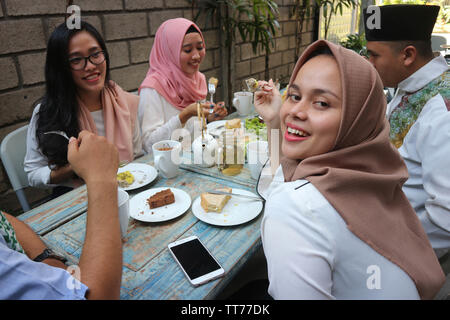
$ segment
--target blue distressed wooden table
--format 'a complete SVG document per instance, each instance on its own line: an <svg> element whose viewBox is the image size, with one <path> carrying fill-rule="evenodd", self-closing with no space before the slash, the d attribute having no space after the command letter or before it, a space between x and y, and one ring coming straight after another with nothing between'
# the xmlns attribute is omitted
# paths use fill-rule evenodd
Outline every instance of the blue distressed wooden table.
<svg viewBox="0 0 450 320"><path fill-rule="evenodd" d="M190 208L185 214L173 220L157 223L144 223L130 218L130 222L123 246L123 271L121 293L121 299L214 299L226 286L250 257L261 246L260 233L261 214L253 220L239 226L220 227L207 224L197 219L193 214ZM81 254L85 233L87 202L86 187L82 186L23 214L19 218L31 226L52 249L66 256L71 264L77 264ZM167 245L171 242L192 235L197 235L226 270L226 276L198 287L191 285L168 251ZM131 196L150 188L163 187L174 187L187 191L193 202L204 190L227 186L247 190L254 192L256 181L251 178L246 167L239 176L227 177L220 174L215 167L206 169L190 166L180 170L181 172L176 178L164 179L159 175L151 184L129 192ZM134 162L153 164L153 156L145 155Z"/></svg>

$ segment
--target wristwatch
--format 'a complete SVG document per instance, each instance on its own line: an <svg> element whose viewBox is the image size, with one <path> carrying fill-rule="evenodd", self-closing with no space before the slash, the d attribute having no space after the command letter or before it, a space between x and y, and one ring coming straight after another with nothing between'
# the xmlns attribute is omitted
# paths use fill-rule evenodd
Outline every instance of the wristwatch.
<svg viewBox="0 0 450 320"><path fill-rule="evenodd" d="M49 258L56 259L64 263L68 260L64 257L56 254L55 252L48 248L47 247L44 251L35 258L34 257L33 261L38 262L40 262L44 260Z"/></svg>

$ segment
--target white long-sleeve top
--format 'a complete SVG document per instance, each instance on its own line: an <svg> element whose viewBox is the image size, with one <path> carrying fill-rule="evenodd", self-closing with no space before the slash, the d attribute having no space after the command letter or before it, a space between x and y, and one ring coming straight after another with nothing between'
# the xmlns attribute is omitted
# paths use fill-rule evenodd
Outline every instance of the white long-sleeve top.
<svg viewBox="0 0 450 320"><path fill-rule="evenodd" d="M414 208L428 236L432 246L439 257L445 249L450 248L450 146L450 105L447 107L443 97L439 94L427 101L416 121L403 140L403 145L398 149L408 168L409 178L403 186L403 190ZM415 92L439 76L449 68L443 56L435 58L412 75L399 83L396 94L388 106L387 113L388 118L393 110L400 102L403 96L408 92Z"/></svg>
<svg viewBox="0 0 450 320"><path fill-rule="evenodd" d="M261 193L267 201L261 227L261 235L268 268L269 287L268 293L276 299L420 299L419 295L412 279L400 268L382 256L348 230L347 226L339 214L313 185L304 179L291 182L284 182L283 172L280 166L268 188Z"/></svg>
<svg viewBox="0 0 450 320"><path fill-rule="evenodd" d="M48 164L48 159L42 152L39 147L36 134L38 115L40 104L34 109L27 133L27 148L24 163L24 169L28 176L29 185L35 187L52 187L60 185L62 186L75 187L79 185L79 180L69 180L60 184L50 184L50 178L51 170ZM136 122L133 134L133 148L134 158L142 154L142 143L139 123L136 119ZM105 132L102 109L91 113L99 135L101 136L105 136Z"/></svg>
<svg viewBox="0 0 450 320"><path fill-rule="evenodd" d="M152 145L158 141L176 139L177 141L180 136L184 136L183 143L183 148L189 148L194 136L194 124L198 117L190 117L183 127L178 116L181 111L176 108L171 104L153 88L142 88L140 92L139 112L139 116L142 132L142 138L144 150L148 153L152 153ZM190 139L185 139L188 132L190 135ZM187 130L184 132L177 130L183 128Z"/></svg>

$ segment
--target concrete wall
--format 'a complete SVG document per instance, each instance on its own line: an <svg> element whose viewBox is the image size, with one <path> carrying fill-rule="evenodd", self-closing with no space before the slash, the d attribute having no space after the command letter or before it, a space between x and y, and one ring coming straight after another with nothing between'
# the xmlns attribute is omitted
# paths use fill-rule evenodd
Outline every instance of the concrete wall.
<svg viewBox="0 0 450 320"><path fill-rule="evenodd" d="M28 123L32 113L32 105L44 92L44 71L46 43L54 27L64 21L66 1L60 0L0 0L0 141L10 132ZM184 17L192 20L194 14L187 0L77 0L73 3L81 7L82 18L94 25L104 37L111 57L111 76L120 86L129 91L136 90L148 71L148 59L156 31L160 24L169 18ZM276 36L276 47L270 57L270 76L275 79L287 80L295 62L295 33L296 23L289 16L294 0L276 0L280 7L280 29ZM207 78L214 76L219 78L219 89L215 97L216 101L223 100L221 68L222 51L220 47L220 34L217 21L211 21L207 25L201 18L198 24L204 33L207 49L207 55L201 67ZM244 79L250 76L260 79L264 77L264 53L253 54L250 43L245 43L239 38L234 47L235 69L234 91L241 90ZM0 209L16 214L22 211L3 167L0 163ZM305 21L302 38L304 46L313 40L312 21ZM48 191L30 188L26 192L31 202L37 201L49 193Z"/></svg>

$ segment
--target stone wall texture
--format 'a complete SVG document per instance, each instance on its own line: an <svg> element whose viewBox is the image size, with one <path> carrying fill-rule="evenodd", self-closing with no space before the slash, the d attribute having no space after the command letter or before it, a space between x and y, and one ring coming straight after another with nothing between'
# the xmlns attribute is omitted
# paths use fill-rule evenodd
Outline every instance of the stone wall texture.
<svg viewBox="0 0 450 320"><path fill-rule="evenodd" d="M34 102L42 96L45 88L44 70L47 41L55 26L65 21L66 1L60 0L43 0L39 1L19 0L0 0L0 142L10 132L29 123ZM187 0L77 0L73 3L80 6L82 18L95 26L105 39L111 59L111 77L127 91L136 91L148 70L148 59L156 31L160 24L169 18L182 17L193 20L197 12ZM280 27L276 35L275 45L269 57L269 74L271 78L286 82L295 63L296 31L296 24L290 13L294 4L294 0L277 0L280 13L278 19ZM249 77L263 79L265 70L265 54L259 49L255 54L250 43L245 43L239 36L233 47L234 53L234 68L232 88L236 91L243 90L243 80ZM221 84L226 79L221 75L222 63L221 34L216 20L207 22L201 17L197 23L204 34L207 50L207 55L201 67L207 78L213 76L218 78ZM0 162L0 209L15 214L21 213L21 209L2 164ZM314 40L313 19L304 22L302 38L302 49ZM26 194L32 204L36 205L50 191L31 188L27 188ZM220 83L215 98L219 102L223 97L223 87Z"/></svg>

